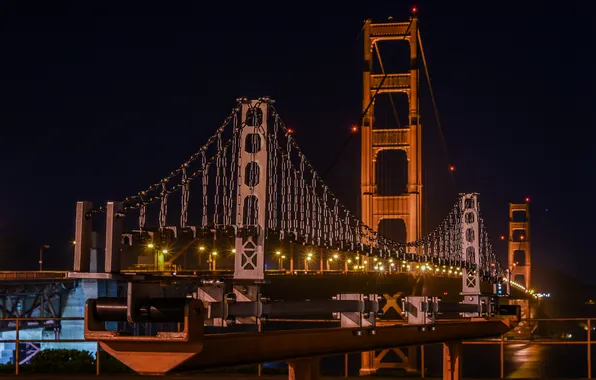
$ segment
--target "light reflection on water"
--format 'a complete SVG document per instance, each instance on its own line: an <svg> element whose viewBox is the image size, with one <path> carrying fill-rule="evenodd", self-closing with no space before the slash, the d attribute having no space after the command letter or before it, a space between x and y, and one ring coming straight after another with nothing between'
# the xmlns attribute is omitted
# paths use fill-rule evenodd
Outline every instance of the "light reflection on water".
<svg viewBox="0 0 596 380"><path fill-rule="evenodd" d="M508 360L513 370L505 376L508 378L541 378L545 377L543 363L545 355L546 346L515 344L507 347L505 351L505 356Z"/></svg>
<svg viewBox="0 0 596 380"><path fill-rule="evenodd" d="M532 345L521 343L505 344L504 354L505 358L504 365L504 378L587 378L587 349L585 345ZM498 343L494 345L464 345L463 358L462 357L464 378L498 378L500 374L500 348ZM425 365L427 377L440 377L442 373L442 345L427 345L425 349Z"/></svg>

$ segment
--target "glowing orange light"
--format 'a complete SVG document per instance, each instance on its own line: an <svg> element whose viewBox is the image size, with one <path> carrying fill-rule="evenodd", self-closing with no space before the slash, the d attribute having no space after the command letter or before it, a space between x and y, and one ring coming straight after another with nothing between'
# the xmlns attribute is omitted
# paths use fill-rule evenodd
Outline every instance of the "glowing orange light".
<svg viewBox="0 0 596 380"><path fill-rule="evenodd" d="M412 8L412 13L417 13L417 7L415 6L413 7Z"/></svg>
<svg viewBox="0 0 596 380"><path fill-rule="evenodd" d="M288 134L293 134L294 132L294 130L292 128L288 128L287 131Z"/></svg>
<svg viewBox="0 0 596 380"><path fill-rule="evenodd" d="M505 240L505 236L501 235L503 236L500 236L500 238L501 240Z"/></svg>
<svg viewBox="0 0 596 380"><path fill-rule="evenodd" d="M523 236L520 236L520 239L523 240L525 239L525 236L521 235Z"/></svg>
<svg viewBox="0 0 596 380"><path fill-rule="evenodd" d="M354 132L354 133L358 131L358 127L355 125L354 124L351 128L351 131Z"/></svg>
<svg viewBox="0 0 596 380"><path fill-rule="evenodd" d="M451 172L455 171L455 168L452 164L451 166L450 164L449 169Z"/></svg>
<svg viewBox="0 0 596 380"><path fill-rule="evenodd" d="M528 197L526 197L525 200L525 202L530 202L530 198Z"/></svg>

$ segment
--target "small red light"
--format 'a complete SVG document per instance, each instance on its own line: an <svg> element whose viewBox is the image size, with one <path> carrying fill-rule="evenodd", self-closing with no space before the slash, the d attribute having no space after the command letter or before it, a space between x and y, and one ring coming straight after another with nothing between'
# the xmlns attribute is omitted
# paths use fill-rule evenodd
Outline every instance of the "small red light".
<svg viewBox="0 0 596 380"><path fill-rule="evenodd" d="M287 131L288 134L293 134L294 132L294 130L290 128L288 128Z"/></svg>
<svg viewBox="0 0 596 380"><path fill-rule="evenodd" d="M501 240L505 240L505 236L501 235L503 236L500 236L500 238Z"/></svg>
<svg viewBox="0 0 596 380"><path fill-rule="evenodd" d="M358 131L358 127L355 125L354 124L351 128L351 131L354 133Z"/></svg>
<svg viewBox="0 0 596 380"><path fill-rule="evenodd" d="M412 7L412 12L413 14L417 13L417 7L413 6L415 7Z"/></svg>
<svg viewBox="0 0 596 380"><path fill-rule="evenodd" d="M455 171L455 167L452 165L450 165L449 168L450 171L453 172Z"/></svg>
<svg viewBox="0 0 596 380"><path fill-rule="evenodd" d="M530 202L530 198L528 197L526 197L525 200L525 202L529 203Z"/></svg>

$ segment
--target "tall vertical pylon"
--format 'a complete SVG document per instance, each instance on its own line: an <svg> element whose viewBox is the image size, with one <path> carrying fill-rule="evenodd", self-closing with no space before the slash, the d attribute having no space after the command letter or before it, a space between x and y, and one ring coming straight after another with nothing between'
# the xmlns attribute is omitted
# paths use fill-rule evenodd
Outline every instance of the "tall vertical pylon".
<svg viewBox="0 0 596 380"><path fill-rule="evenodd" d="M361 131L361 202L362 222L378 231L380 221L384 219L402 219L406 225L406 241L412 241L422 237L422 137L419 110L419 100L418 89L419 85L418 54L418 19L415 12L408 22L398 22L372 23L370 19L366 19L363 30L364 40L363 103L363 117ZM407 156L407 172L408 179L406 193L399 195L379 195L377 189L377 179L375 173L376 160L378 153L385 150L403 150ZM375 129L375 96L396 93L408 97L408 124L405 128ZM405 41L409 43L410 65L410 72L398 73L388 73L381 64L383 73L373 73L374 61L373 53L375 48L379 59L378 43L382 41Z"/></svg>
<svg viewBox="0 0 596 380"><path fill-rule="evenodd" d="M511 279L523 286L527 289L531 289L531 256L530 221L529 202L521 204L516 204L510 203L509 212L509 229L508 252L508 263L511 270Z"/></svg>
<svg viewBox="0 0 596 380"><path fill-rule="evenodd" d="M406 229L406 241L418 240L422 235L422 138L419 111L419 74L417 61L418 55L418 19L414 10L408 22L394 22L372 23L370 19L365 20L363 31L364 49L363 91L361 138L361 219L366 224L378 232L381 219L403 219ZM406 193L397 195L380 195L377 190L376 161L378 153L385 150L403 150L407 157L407 174L408 178ZM416 369L417 347L409 347L406 354L400 349L390 349L379 352L363 352L360 375L368 375L376 373L379 368L403 368L409 371ZM375 103L377 95L390 95L394 93L408 98L408 125L404 127L381 129L375 128ZM409 43L410 70L402 73L389 73L383 65L378 45L382 41L404 41ZM399 362L387 362L383 361L390 352L399 356ZM377 54L377 63L381 69L381 73L374 73L375 64L373 52Z"/></svg>
<svg viewBox="0 0 596 380"><path fill-rule="evenodd" d="M509 228L508 251L508 264L511 271L511 280L521 285L526 289L531 289L531 247L529 199L526 199L526 203L518 204L509 203ZM519 305L521 309L521 316L522 320L532 318L531 305L528 299L512 300L512 303ZM522 336L530 337L538 324L522 321L516 329L517 336Z"/></svg>

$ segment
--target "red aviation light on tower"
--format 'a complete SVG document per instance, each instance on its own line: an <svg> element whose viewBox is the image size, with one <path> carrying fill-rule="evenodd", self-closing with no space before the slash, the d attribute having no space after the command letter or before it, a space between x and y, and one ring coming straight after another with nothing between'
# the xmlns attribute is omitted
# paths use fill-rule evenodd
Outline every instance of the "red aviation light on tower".
<svg viewBox="0 0 596 380"><path fill-rule="evenodd" d="M413 6L411 10L413 15L416 15L418 10L419 9L415 6Z"/></svg>
<svg viewBox="0 0 596 380"><path fill-rule="evenodd" d="M290 135L294 133L294 130L291 128L287 128L287 134L288 134Z"/></svg>
<svg viewBox="0 0 596 380"><path fill-rule="evenodd" d="M358 132L358 126L356 125L352 125L350 128L351 132L354 133Z"/></svg>
<svg viewBox="0 0 596 380"><path fill-rule="evenodd" d="M531 199L529 198L531 197L526 197L525 200L526 203L529 203Z"/></svg>

